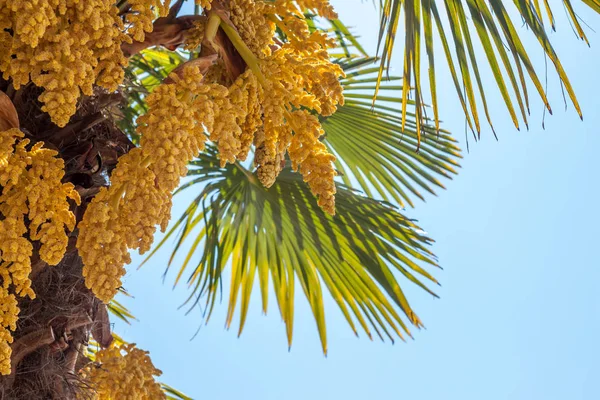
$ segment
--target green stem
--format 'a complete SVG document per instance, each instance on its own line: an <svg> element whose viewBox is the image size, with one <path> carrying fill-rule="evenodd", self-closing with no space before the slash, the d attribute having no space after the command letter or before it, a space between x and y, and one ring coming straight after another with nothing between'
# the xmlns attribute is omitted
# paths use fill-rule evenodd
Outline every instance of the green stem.
<svg viewBox="0 0 600 400"><path fill-rule="evenodd" d="M152 157L148 156L142 160L141 167L144 168L148 168L151 163L151 158Z"/></svg>
<svg viewBox="0 0 600 400"><path fill-rule="evenodd" d="M209 13L208 18L205 29L205 39L215 47L215 43L214 40L217 34L219 26L221 22L221 18L217 14L213 13Z"/></svg>
<svg viewBox="0 0 600 400"><path fill-rule="evenodd" d="M248 47L235 29L225 22L221 21L220 27L221 27L236 49L248 66L252 71L263 86L266 86L267 82L265 78L260 69L260 61Z"/></svg>

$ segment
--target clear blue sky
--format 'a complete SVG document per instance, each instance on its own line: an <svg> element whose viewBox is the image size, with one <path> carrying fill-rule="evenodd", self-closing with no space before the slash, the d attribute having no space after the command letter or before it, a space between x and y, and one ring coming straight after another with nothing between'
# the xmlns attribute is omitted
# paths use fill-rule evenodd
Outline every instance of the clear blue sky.
<svg viewBox="0 0 600 400"><path fill-rule="evenodd" d="M487 130L479 143L471 142L458 177L447 183L447 190L408 211L436 241L434 248L444 269L436 275L442 282L439 301L417 290L410 292L412 304L428 328L415 334L415 341L393 345L355 337L331 302L327 310L329 357L323 357L312 317L303 301L298 301L293 348L288 353L283 325L274 306L268 316L262 316L258 306L253 307L242 338L223 328L225 309L224 303L194 340L190 341L202 319L197 311L187 316L178 306L186 296L185 288L171 289L172 279L160 280L167 260L165 251L137 272L140 258L136 257L124 284L135 298L125 301L140 321L129 327L117 322L114 330L150 352L155 364L165 372L161 379L197 399L245 399L249 400L470 399L600 399L600 296L596 295L600 273L600 263L596 252L600 235L599 189L600 109L598 67L600 63L600 35L588 30L592 48L576 40L560 6L556 14L559 32L551 35L585 112L581 123L572 107L564 110L559 86L551 70L548 83L555 116L546 116L546 130L541 129L541 102L534 98L530 130L518 132L513 127L496 91L489 94L499 142ZM368 50L374 51L379 20L371 1L333 0L343 20L356 30ZM444 127L453 131L464 145L464 118L446 74L439 78ZM600 19L576 1L581 17L596 30L600 30ZM539 50L531 54L542 76L544 61ZM398 47L393 65L400 71L402 48ZM179 199L172 214L177 218L186 200Z"/></svg>

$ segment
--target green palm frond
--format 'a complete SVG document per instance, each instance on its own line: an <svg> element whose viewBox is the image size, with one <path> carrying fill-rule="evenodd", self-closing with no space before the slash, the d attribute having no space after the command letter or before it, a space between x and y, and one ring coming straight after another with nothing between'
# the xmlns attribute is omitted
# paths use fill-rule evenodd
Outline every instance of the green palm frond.
<svg viewBox="0 0 600 400"><path fill-rule="evenodd" d="M381 50L381 62L378 81L379 85L390 62L399 24L403 15L404 30L404 60L402 100L402 115L405 120L408 101L413 85L416 110L417 133L421 133L424 99L422 91L421 59L426 57L429 68L429 82L435 122L439 130L439 124L434 49L434 38L438 39L442 45L455 87L471 131L480 133L479 99L488 123L493 127L479 70L481 64L488 64L515 126L519 128L521 119L527 126L529 111L529 96L527 90L527 78L531 81L548 111L552 111L542 84L530 59L517 28L522 22L538 41L545 54L551 61L578 114L582 115L577 99L567 76L546 32L547 25L554 29L553 9L563 6L578 37L588 42L571 0L554 1L542 0L513 0L513 9L507 10L508 1L462 0L380 0L382 14L379 35L379 46ZM473 29L475 30L486 55L486 62L477 56L474 47ZM600 0L581 0L593 10L600 13ZM521 18L517 24L511 16L514 10ZM421 53L424 42L426 56Z"/></svg>
<svg viewBox="0 0 600 400"><path fill-rule="evenodd" d="M374 58L362 57L338 60L347 75L343 80L345 104L338 108L337 112L323 121L323 128L325 132L325 142L331 151L337 155L339 159L336 165L341 174L344 183L362 190L370 197L393 201L403 206L405 202L413 207L412 196L424 199L420 189L435 195L435 187L444 188L443 183L437 178L442 177L451 179L459 166L458 161L461 157L460 150L449 132L441 130L437 134L435 126L426 123L421 128L430 134L420 146L420 152L415 151L419 145L419 138L414 111L414 103L409 101L411 107L404 122L404 131L402 131L402 113L395 107L403 101L399 93L401 78L392 77L380 87L384 95L379 95L379 101L375 105L371 105L371 98L376 87L378 68L372 66Z"/></svg>
<svg viewBox="0 0 600 400"><path fill-rule="evenodd" d="M410 306L396 277L396 273L435 296L425 282L437 284L435 278L423 266L437 267L436 259L429 249L430 240L414 222L403 215L392 205L367 198L342 185L338 186L335 217L329 217L321 211L300 175L286 167L270 189L265 189L250 172L237 163L220 169L216 151L211 145L190 167L189 180L181 189L193 186L203 188L178 221L173 225L154 251L161 247L171 236L179 232L169 264L170 269L177 254L182 253L185 257L175 279L177 285L185 271L189 272L188 283L192 291L188 300L190 306L202 306L208 321L218 297L225 274L229 274L230 284L226 327L231 326L236 307L240 305L239 334L244 326L255 281L259 285L263 312L267 311L270 283L286 328L288 343L292 341L295 293L298 283L309 304L317 325L324 351L327 352L323 286L327 289L356 334L358 325L371 338L373 330L382 340L386 336L393 340L411 332L399 313L404 313L406 321L420 328L421 322ZM185 241L191 246L186 252L182 246ZM192 262L194 256L200 257L197 263Z"/></svg>

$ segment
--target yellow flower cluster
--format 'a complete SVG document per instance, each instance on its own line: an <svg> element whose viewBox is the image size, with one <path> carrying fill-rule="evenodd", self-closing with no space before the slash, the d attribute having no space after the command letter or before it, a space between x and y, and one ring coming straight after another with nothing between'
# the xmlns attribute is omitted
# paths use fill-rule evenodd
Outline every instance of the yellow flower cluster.
<svg viewBox="0 0 600 400"><path fill-rule="evenodd" d="M204 38L205 22L198 20L193 22L193 27L187 31L186 40L184 46L185 49L189 51L193 51L197 49L201 44Z"/></svg>
<svg viewBox="0 0 600 400"><path fill-rule="evenodd" d="M331 115L344 100L339 79L344 73L339 66L330 62L327 50L333 43L323 34L315 32L306 36L303 41L290 41L274 51L263 51L267 42L254 41L256 50L263 53L260 59L247 47L238 49L242 53L254 55L247 61L249 68L228 87L221 85L222 80L208 74L203 77L195 67L184 68L182 78L175 73L170 76L172 83L161 84L147 97L148 113L138 119L138 132L141 138L140 146L121 158L111 177L111 186L101 190L89 206L79 227L78 249L84 263L83 274L87 285L99 299L107 303L116 294L125 271L124 265L131 262L129 251L136 248L142 254L150 249L157 224L165 231L170 215L172 194L187 171L187 165L203 148L207 137L217 145L222 166L246 158L253 142L256 148L254 161L259 179L267 188L272 185L285 164L285 156L288 151L294 169L299 170L323 209L332 215L335 211L334 158L319 139L323 132L315 113L325 116ZM231 0L240 13L258 6L253 0ZM246 45L240 36L232 40L234 46ZM309 31L305 20L301 20L303 30Z"/></svg>
<svg viewBox="0 0 600 400"><path fill-rule="evenodd" d="M285 15L287 12L301 16L304 10L309 10L315 13L316 15L330 19L337 19L337 13L335 12L333 7L328 0L275 0L274 5L276 14L281 15Z"/></svg>
<svg viewBox="0 0 600 400"><path fill-rule="evenodd" d="M157 13L161 16L165 16L168 12L169 6L171 0L128 0L128 3L131 7L126 17L127 29L129 34L137 41L142 42L145 38L145 34L153 31L153 23Z"/></svg>
<svg viewBox="0 0 600 400"><path fill-rule="evenodd" d="M97 400L153 400L166 399L166 395L161 389L160 384L156 382L155 376L160 376L163 372L155 368L147 352L135 347L135 344L122 344L118 346L114 346L98 351L95 355L95 363L88 365L80 374L87 380L95 392Z"/></svg>
<svg viewBox="0 0 600 400"><path fill-rule="evenodd" d="M44 105L42 110L48 113L56 125L65 126L76 110L77 102L81 94L91 95L94 83L113 92L122 81L124 74L123 67L128 63L121 50L122 43L131 41L113 0L5 0L0 3L0 69L5 79L11 78L16 89L31 81L46 90L38 98ZM145 32L151 31L155 8L164 15L167 11L166 5L157 0L132 0L133 12L128 15L129 28L136 40L143 40Z"/></svg>
<svg viewBox="0 0 600 400"><path fill-rule="evenodd" d="M327 213L334 214L335 210L334 196L335 191L333 162L336 158L328 153L326 147L318 138L323 134L319 121L309 110L313 110L325 117L335 112L337 104L343 104L343 94L339 79L343 74L341 67L330 62L326 49L333 44L324 35L315 31L302 42L288 42L270 56L260 62L261 73L264 77L264 98L262 102L264 115L264 138L259 139L255 159L258 170L258 177L265 186L270 186L281 169L283 154L288 150L294 169L299 169L314 194L319 197L318 203Z"/></svg>
<svg viewBox="0 0 600 400"><path fill-rule="evenodd" d="M202 8L209 10L211 9L211 4L213 0L195 0L195 4L201 7Z"/></svg>
<svg viewBox="0 0 600 400"><path fill-rule="evenodd" d="M111 177L111 187L100 191L89 206L79 227L78 249L84 263L83 273L87 287L102 301L107 302L115 295L125 272L124 265L130 262L129 249L138 249L141 254L149 250L157 224L165 231L170 215L172 193L187 171L187 165L204 147L206 139L204 128L220 133L229 131L236 119L233 107L226 104L227 88L219 85L201 85L202 77L197 68L187 67L181 79L175 74L170 75L174 83L160 85L147 98L149 112L138 119L138 132L141 136L140 146L121 158ZM225 113L232 115L226 118Z"/></svg>
<svg viewBox="0 0 600 400"><path fill-rule="evenodd" d="M335 42L319 31L311 33L303 12L307 9L327 18L337 18L328 0L309 0L299 1L277 0L269 3L250 0L231 0L232 20L240 37L231 38L260 83L254 103L258 104L257 126L252 133L256 150L254 162L259 180L268 188L272 185L285 164L285 155L288 151L293 168L300 171L311 190L318 198L319 206L332 215L335 211L334 156L328 153L326 147L318 138L324 133L313 112L322 116L328 116L334 113L338 104L343 104L343 94L339 78L344 75L341 67L330 62L327 49L334 46ZM279 48L272 47L275 24L286 36L288 41ZM235 161L234 154L225 146L226 154L220 157L229 162ZM234 149L237 145L232 134L229 142ZM248 56L244 48L253 55Z"/></svg>
<svg viewBox="0 0 600 400"><path fill-rule="evenodd" d="M248 16L257 10L267 14L274 14L283 15L290 13L301 15L304 10L308 10L313 12L319 16L331 19L336 19L337 15L333 7L328 0L238 0L230 0L230 8L233 14L235 13L234 9L240 6ZM211 5L213 0L195 0L195 4L210 11ZM269 8L263 8L264 5Z"/></svg>
<svg viewBox="0 0 600 400"><path fill-rule="evenodd" d="M10 332L15 330L19 311L16 298L14 294L9 294L7 289L0 288L0 374L7 375L11 373L11 360L12 350L9 344L13 342L13 338ZM0 221L0 227L2 227L2 221Z"/></svg>
<svg viewBox="0 0 600 400"><path fill-rule="evenodd" d="M331 214L335 214L335 196L336 190L334 182L334 178L336 174L332 167L335 157L327 151L326 146L318 139L323 133L323 131L317 117L303 110L291 113L289 123L293 125L295 133L288 151L292 162L292 167L295 171L299 169L305 181L309 186L312 193L318 196L318 204L322 209Z"/></svg>
<svg viewBox="0 0 600 400"><path fill-rule="evenodd" d="M273 39L275 31L275 23L269 19L268 15L272 10L272 6L266 2L251 0L230 0L230 18L232 22L236 27L241 37L246 44L255 55L260 58L271 54L270 46L274 43Z"/></svg>
<svg viewBox="0 0 600 400"><path fill-rule="evenodd" d="M254 134L262 123L260 111L259 96L259 87L255 76L248 70L243 74L229 87L227 97L215 100L215 107L219 111L219 115L212 130L210 130L210 140L217 143L222 168L227 162L234 163L236 159L245 160L253 142Z"/></svg>
<svg viewBox="0 0 600 400"><path fill-rule="evenodd" d="M285 151L278 148L276 140L265 142L265 138L264 129L257 134L254 142L255 146L254 165L257 169L256 171L258 179L265 187L270 188L275 182L277 177L283 168L285 160ZM269 146L269 143L276 145L274 146ZM272 134L275 131L271 130Z"/></svg>
<svg viewBox="0 0 600 400"><path fill-rule="evenodd" d="M145 247L150 243L155 230L146 231L138 229L135 223L142 219L151 220L151 228L156 224L156 219L163 210L161 204L165 203L154 183L154 175L146 168L142 166L143 156L140 149L135 149L120 159L119 166L114 172L111 178L111 189L102 188L89 206L79 226L78 249L84 263L83 273L87 287L91 288L98 298L107 302L114 296L120 284L120 279L125 273L123 265L130 262L128 245L137 242ZM129 207L118 207L126 200ZM126 216L125 212L133 213ZM126 199L121 199L125 193Z"/></svg>
<svg viewBox="0 0 600 400"><path fill-rule="evenodd" d="M43 142L36 143L28 151L29 139L18 140L24 135L17 129L0 132L0 276L3 280L0 293L0 373L5 374L10 373L10 365L5 363L10 359L10 354L6 354L7 344L12 341L9 330L14 330L14 323L19 315L15 295L35 298L29 275L31 271L32 241L40 241L39 257L49 265L56 265L62 258L66 250L68 239L65 228L71 231L75 228L75 218L69 209L69 198L80 204L79 196L71 183L61 183L64 173L64 164L55 151L42 148ZM29 240L23 236L29 233ZM8 288L15 292L9 294Z"/></svg>

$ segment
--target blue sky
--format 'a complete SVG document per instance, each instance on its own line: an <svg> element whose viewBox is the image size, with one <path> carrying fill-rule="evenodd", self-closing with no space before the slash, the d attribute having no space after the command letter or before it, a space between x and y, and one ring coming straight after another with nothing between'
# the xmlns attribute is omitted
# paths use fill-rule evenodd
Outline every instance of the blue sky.
<svg viewBox="0 0 600 400"><path fill-rule="evenodd" d="M134 270L141 258L136 257L124 284L135 298L124 300L140 321L129 327L117 322L114 330L150 352L155 364L164 371L162 380L198 399L299 400L366 399L600 399L600 345L600 297L595 294L600 273L596 248L600 224L597 153L600 148L600 122L597 69L600 64L600 35L588 30L592 48L576 40L560 6L556 14L558 30L552 37L584 110L582 123L571 106L564 111L559 84L550 70L548 85L555 116L546 116L546 129L542 130L542 103L533 98L530 131L515 131L488 74L490 106L499 138L497 142L489 130L483 131L480 143L471 142L459 175L447 184L447 190L408 211L436 241L434 248L444 269L435 275L442 283L439 300L416 290L409 291L411 302L428 329L415 333L415 340L394 345L355 337L331 302L327 308L329 357L322 356L314 322L303 302L298 300L293 348L287 351L284 326L274 307L266 317L254 306L241 338L224 328L225 305L221 306L207 326L203 326L194 340L190 341L201 321L199 313L176 310L187 294L184 287L171 290L172 279L162 282L167 253L162 252L140 271ZM333 0L343 21L354 28L367 49L374 53L378 26L377 13L370 2L355 0ZM444 70L438 79L443 126L456 134L464 146L464 116ZM600 18L580 5L580 16L592 27L600 30ZM532 57L543 77L544 59L536 46ZM401 47L397 47L393 67L401 71ZM179 198L172 214L178 217L186 200Z"/></svg>

